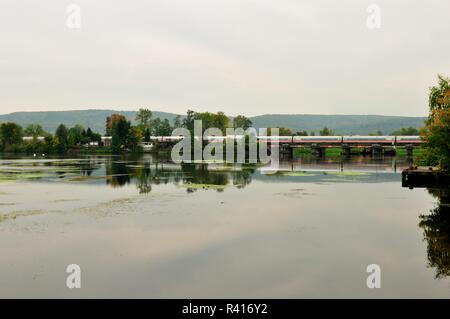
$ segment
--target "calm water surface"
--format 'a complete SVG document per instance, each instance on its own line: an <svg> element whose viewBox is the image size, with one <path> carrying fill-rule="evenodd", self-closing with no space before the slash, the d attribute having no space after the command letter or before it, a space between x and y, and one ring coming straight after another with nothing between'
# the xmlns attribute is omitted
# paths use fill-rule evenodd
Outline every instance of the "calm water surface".
<svg viewBox="0 0 450 319"><path fill-rule="evenodd" d="M356 157L347 160L303 158L292 162L283 162L277 174L264 167L229 166L220 164L175 165L147 156L137 158L88 156L77 158L1 158L0 163L0 298L24 297L185 298L274 298L355 297L359 298L400 297L450 297L450 219L448 190L405 189L401 187L401 169L409 165L405 159ZM66 267L70 264L79 264L82 270L82 288L70 290L66 287ZM366 285L366 266L374 263L381 266L382 284L381 289L368 289Z"/></svg>

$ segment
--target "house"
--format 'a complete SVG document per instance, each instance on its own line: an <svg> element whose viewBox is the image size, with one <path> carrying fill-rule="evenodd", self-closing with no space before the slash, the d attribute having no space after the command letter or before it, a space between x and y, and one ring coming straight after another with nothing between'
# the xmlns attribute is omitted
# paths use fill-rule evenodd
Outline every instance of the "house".
<svg viewBox="0 0 450 319"><path fill-rule="evenodd" d="M45 137L39 136L35 137L31 136L27 136L22 138L24 142L31 142L35 140L42 142L45 140Z"/></svg>
<svg viewBox="0 0 450 319"><path fill-rule="evenodd" d="M101 139L102 144L103 146L108 148L111 147L112 143L112 137L110 136L102 136Z"/></svg>

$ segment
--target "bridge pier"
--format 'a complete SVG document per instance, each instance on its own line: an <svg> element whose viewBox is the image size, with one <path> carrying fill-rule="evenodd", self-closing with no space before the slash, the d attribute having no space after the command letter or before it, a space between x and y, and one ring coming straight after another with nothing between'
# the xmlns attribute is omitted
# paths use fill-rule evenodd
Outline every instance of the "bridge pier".
<svg viewBox="0 0 450 319"><path fill-rule="evenodd" d="M406 156L409 157L413 157L413 152L414 146L410 144L409 144L405 146L406 152Z"/></svg>
<svg viewBox="0 0 450 319"><path fill-rule="evenodd" d="M371 148L373 158L374 157L381 157L383 154L383 148L382 146L378 144L373 144Z"/></svg>
<svg viewBox="0 0 450 319"><path fill-rule="evenodd" d="M312 149L313 154L318 157L324 157L325 155L325 148L323 147L317 146L313 146Z"/></svg>
<svg viewBox="0 0 450 319"><path fill-rule="evenodd" d="M343 155L347 157L351 155L351 147L347 145L342 145L342 155Z"/></svg>
<svg viewBox="0 0 450 319"><path fill-rule="evenodd" d="M280 156L281 156L286 159L293 159L294 155L294 149L292 146L288 145L280 145L280 149L279 147L280 152Z"/></svg>

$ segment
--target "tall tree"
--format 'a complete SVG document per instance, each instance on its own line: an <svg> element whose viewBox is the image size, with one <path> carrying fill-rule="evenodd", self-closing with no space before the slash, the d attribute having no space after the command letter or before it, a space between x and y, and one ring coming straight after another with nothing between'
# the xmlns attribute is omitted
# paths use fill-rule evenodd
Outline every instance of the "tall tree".
<svg viewBox="0 0 450 319"><path fill-rule="evenodd" d="M252 126L252 121L246 117L242 115L237 115L233 120L233 126L236 130L236 128L241 128L245 130Z"/></svg>
<svg viewBox="0 0 450 319"><path fill-rule="evenodd" d="M176 129L174 128L178 128L182 127L182 123L181 116L179 115L177 115L174 120L173 128Z"/></svg>
<svg viewBox="0 0 450 319"><path fill-rule="evenodd" d="M56 146L59 153L62 154L66 152L67 151L68 141L68 130L67 128L64 124L60 124L57 128L55 134Z"/></svg>
<svg viewBox="0 0 450 319"><path fill-rule="evenodd" d="M117 122L122 121L127 121L126 117L124 115L118 114L113 114L109 117L107 117L106 122L106 135L108 136L112 136L112 132L113 128Z"/></svg>
<svg viewBox="0 0 450 319"><path fill-rule="evenodd" d="M411 127L407 127L409 128L402 128L399 130L392 132L391 135L398 136L414 136L419 135L419 131L417 128ZM382 135L381 133L380 135Z"/></svg>
<svg viewBox="0 0 450 319"><path fill-rule="evenodd" d="M151 113L153 112L148 109L144 108L141 108L136 115L136 118L135 118L138 123L138 124L141 129L145 129L150 127L151 122L153 114Z"/></svg>
<svg viewBox="0 0 450 319"><path fill-rule="evenodd" d="M423 157L422 161L429 165L434 165L439 164L444 170L450 170L450 79L439 75L438 78L438 85L430 88L429 105L429 115L425 126L420 133L425 143L425 147L426 151Z"/></svg>
<svg viewBox="0 0 450 319"><path fill-rule="evenodd" d="M24 131L24 135L27 136L36 138L40 136L43 137L45 137L48 133L45 132L41 125L37 124L29 124L25 129Z"/></svg>
<svg viewBox="0 0 450 319"><path fill-rule="evenodd" d="M320 136L331 136L335 134L332 130L327 127L325 127L321 130L320 131Z"/></svg>
<svg viewBox="0 0 450 319"><path fill-rule="evenodd" d="M194 125L195 115L196 113L192 110L188 110L187 113L186 117L183 119L183 123L182 126L191 132L191 135L193 135Z"/></svg>
<svg viewBox="0 0 450 319"><path fill-rule="evenodd" d="M429 98L429 108L431 113L437 109L448 109L450 106L450 79L441 75L438 75L438 85L430 87Z"/></svg>
<svg viewBox="0 0 450 319"><path fill-rule="evenodd" d="M15 123L10 122L6 123L2 123L0 126L0 135L2 142L3 147L22 143L23 131L22 127Z"/></svg>

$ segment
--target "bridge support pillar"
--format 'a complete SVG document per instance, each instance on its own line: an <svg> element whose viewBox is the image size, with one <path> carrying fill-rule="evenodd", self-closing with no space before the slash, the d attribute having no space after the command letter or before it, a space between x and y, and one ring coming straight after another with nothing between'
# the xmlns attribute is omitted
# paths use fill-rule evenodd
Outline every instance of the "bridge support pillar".
<svg viewBox="0 0 450 319"><path fill-rule="evenodd" d="M342 155L346 156L350 156L351 154L351 147L350 147L347 145L343 145L342 148Z"/></svg>
<svg viewBox="0 0 450 319"><path fill-rule="evenodd" d="M318 157L324 157L325 155L325 148L323 147L319 147L315 146L317 147L312 147L313 154Z"/></svg>
<svg viewBox="0 0 450 319"><path fill-rule="evenodd" d="M381 157L383 154L383 147L381 145L375 144L374 146L373 144L371 148L372 152L372 156L377 157Z"/></svg>
<svg viewBox="0 0 450 319"><path fill-rule="evenodd" d="M413 149L414 149L413 145L406 145L405 150L406 148L406 156L409 157L413 157Z"/></svg>
<svg viewBox="0 0 450 319"><path fill-rule="evenodd" d="M279 155L284 158L287 159L291 159L293 158L294 150L291 146L287 145L280 145L280 149L279 147L280 152Z"/></svg>

